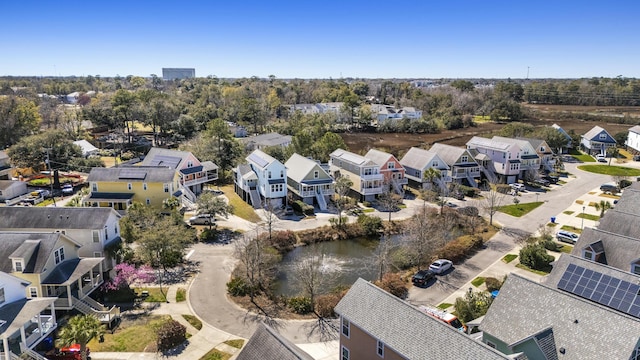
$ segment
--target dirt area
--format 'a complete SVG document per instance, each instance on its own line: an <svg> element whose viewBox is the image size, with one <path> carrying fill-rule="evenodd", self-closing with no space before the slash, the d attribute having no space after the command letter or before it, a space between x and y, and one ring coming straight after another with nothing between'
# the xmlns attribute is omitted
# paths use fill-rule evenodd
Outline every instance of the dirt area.
<svg viewBox="0 0 640 360"><path fill-rule="evenodd" d="M439 142L456 146L464 146L469 139L474 136L486 136L498 131L505 125L492 122L483 122L472 128L444 131L438 134L409 134L387 133L344 133L340 134L344 140L349 150L364 155L369 149L374 148L392 153L399 157L403 156L410 147L418 147L427 148L434 143ZM633 125L571 119L545 119L527 122L537 127L544 126L550 126L555 123L559 125L566 131L574 130L577 134L583 134L597 125L604 128L613 135L619 132L627 131ZM574 107L544 106L549 108L554 107L553 111L570 110L585 112L590 111L599 111L616 112L634 110L634 114L640 116L640 108Z"/></svg>

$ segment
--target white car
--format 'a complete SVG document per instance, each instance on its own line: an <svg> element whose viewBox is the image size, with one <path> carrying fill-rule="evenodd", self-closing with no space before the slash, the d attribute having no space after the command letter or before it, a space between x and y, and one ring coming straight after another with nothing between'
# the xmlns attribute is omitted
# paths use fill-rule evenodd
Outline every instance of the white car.
<svg viewBox="0 0 640 360"><path fill-rule="evenodd" d="M452 268L453 264L450 260L443 259L439 259L435 261L429 266L430 270L437 274L441 274Z"/></svg>
<svg viewBox="0 0 640 360"><path fill-rule="evenodd" d="M209 214L200 214L189 218L189 224L192 225L208 225L215 224L216 220L216 219Z"/></svg>
<svg viewBox="0 0 640 360"><path fill-rule="evenodd" d="M514 190L521 191L525 191L525 187L524 184L518 183L513 183L508 185Z"/></svg>
<svg viewBox="0 0 640 360"><path fill-rule="evenodd" d="M578 241L579 237L579 235L569 231L561 230L556 233L556 237L558 241L565 242L572 244L574 244Z"/></svg>
<svg viewBox="0 0 640 360"><path fill-rule="evenodd" d="M63 194L67 195L72 194L74 190L73 185L69 184L64 184L61 190Z"/></svg>
<svg viewBox="0 0 640 360"><path fill-rule="evenodd" d="M600 155L596 155L596 159L599 163L600 162L606 163L607 161L606 157L604 155L598 154Z"/></svg>

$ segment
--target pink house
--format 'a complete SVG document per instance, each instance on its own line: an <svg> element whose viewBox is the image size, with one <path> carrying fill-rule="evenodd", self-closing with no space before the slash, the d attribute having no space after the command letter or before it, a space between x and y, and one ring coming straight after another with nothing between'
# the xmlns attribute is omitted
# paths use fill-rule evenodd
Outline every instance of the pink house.
<svg viewBox="0 0 640 360"><path fill-rule="evenodd" d="M384 183L392 187L398 194L402 194L402 187L408 183L408 180L405 176L405 169L394 155L378 150L372 149L366 153L365 158L369 159L379 165L379 169L384 178Z"/></svg>

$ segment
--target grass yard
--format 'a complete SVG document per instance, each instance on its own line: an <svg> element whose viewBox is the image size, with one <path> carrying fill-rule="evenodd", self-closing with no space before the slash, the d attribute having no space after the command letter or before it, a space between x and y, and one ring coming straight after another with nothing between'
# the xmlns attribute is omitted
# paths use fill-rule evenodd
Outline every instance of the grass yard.
<svg viewBox="0 0 640 360"><path fill-rule="evenodd" d="M516 259L519 256L516 254L506 254L502 259L502 261L508 264L509 263Z"/></svg>
<svg viewBox="0 0 640 360"><path fill-rule="evenodd" d="M202 357L201 356L200 360L227 360L231 358L232 354L229 354L218 350L214 348Z"/></svg>
<svg viewBox="0 0 640 360"><path fill-rule="evenodd" d="M133 289L135 293L140 294L144 291L148 291L148 296L142 301L146 302L154 302L159 303L166 302L166 296L162 294L159 287L137 287ZM168 288L163 287L163 291L166 295Z"/></svg>
<svg viewBox="0 0 640 360"><path fill-rule="evenodd" d="M187 314L184 314L181 316L195 328L198 330L201 330L203 325L202 323L196 316Z"/></svg>
<svg viewBox="0 0 640 360"><path fill-rule="evenodd" d="M233 185L226 185L219 188L224 192L225 196L229 199L229 204L233 206L235 215L253 223L257 223L261 221L261 218L257 215L252 207L247 203L242 200L234 191Z"/></svg>
<svg viewBox="0 0 640 360"><path fill-rule="evenodd" d="M619 199L620 197L621 196L606 193L602 193L598 196L603 197L614 199Z"/></svg>
<svg viewBox="0 0 640 360"><path fill-rule="evenodd" d="M438 305L437 308L444 310L449 308L454 305L450 303L442 303Z"/></svg>
<svg viewBox="0 0 640 360"><path fill-rule="evenodd" d="M594 221L599 221L600 217L599 215L587 214L582 213L577 215L576 216L576 217Z"/></svg>
<svg viewBox="0 0 640 360"><path fill-rule="evenodd" d="M186 300L186 289L182 288L178 288L177 290L176 297L176 302L182 302Z"/></svg>
<svg viewBox="0 0 640 360"><path fill-rule="evenodd" d="M577 150L571 150L569 154L574 158L579 161L584 162L596 162L596 160L591 156L587 154L581 152Z"/></svg>
<svg viewBox="0 0 640 360"><path fill-rule="evenodd" d="M566 210L568 211L563 211L563 214L570 215L571 215L575 212L574 211L570 211Z"/></svg>
<svg viewBox="0 0 640 360"><path fill-rule="evenodd" d="M531 203L524 203L509 205L502 206L498 208L498 211L502 212L515 217L520 217L524 215L538 207L544 203L542 202L533 202Z"/></svg>
<svg viewBox="0 0 640 360"><path fill-rule="evenodd" d="M242 348L244 344L244 340L242 339L232 339L230 340L224 341L224 343L235 348L240 349Z"/></svg>
<svg viewBox="0 0 640 360"><path fill-rule="evenodd" d="M522 264L516 264L516 267L539 275L544 276L548 275L550 272L552 267L550 265L548 271L544 271L536 270L530 268Z"/></svg>
<svg viewBox="0 0 640 360"><path fill-rule="evenodd" d="M575 202L578 204L582 205L584 202L584 200L576 200Z"/></svg>
<svg viewBox="0 0 640 360"><path fill-rule="evenodd" d="M166 315L164 316L141 316L134 320L124 320L122 324L117 328L112 335L108 330L104 335L104 341L100 342L94 338L88 345L92 352L156 352L156 329L171 317Z"/></svg>
<svg viewBox="0 0 640 360"><path fill-rule="evenodd" d="M550 227L554 227L558 225L557 223L547 223L546 227L547 226Z"/></svg>
<svg viewBox="0 0 640 360"><path fill-rule="evenodd" d="M101 161L104 163L106 168L114 167L115 165L115 158L113 157L106 157L102 156L104 157L100 157ZM120 160L119 163L121 162Z"/></svg>
<svg viewBox="0 0 640 360"><path fill-rule="evenodd" d="M476 277L475 279L471 281L472 282L470 283L476 287L478 287L485 283L485 278L483 277Z"/></svg>
<svg viewBox="0 0 640 360"><path fill-rule="evenodd" d="M560 243L561 247L559 250L560 252L570 254L572 252L573 248L574 247L566 244L561 244Z"/></svg>
<svg viewBox="0 0 640 360"><path fill-rule="evenodd" d="M561 228L561 230L565 230L573 232L577 234L581 234L582 230L579 228L572 226L567 225L563 225Z"/></svg>
<svg viewBox="0 0 640 360"><path fill-rule="evenodd" d="M615 166L603 165L598 164L596 165L582 165L578 166L578 169L590 172L599 174L603 174L613 176L640 176L640 170L638 169L631 168L619 166Z"/></svg>

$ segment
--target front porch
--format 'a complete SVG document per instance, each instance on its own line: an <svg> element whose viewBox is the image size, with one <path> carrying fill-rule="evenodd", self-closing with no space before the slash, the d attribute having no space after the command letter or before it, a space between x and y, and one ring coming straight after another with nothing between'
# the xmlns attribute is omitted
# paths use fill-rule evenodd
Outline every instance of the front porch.
<svg viewBox="0 0 640 360"><path fill-rule="evenodd" d="M2 307L2 315L3 321L0 321L0 360L9 360L18 357L26 349L32 349L53 331L57 326L54 305L55 298L36 298L32 299L24 299L6 305Z"/></svg>
<svg viewBox="0 0 640 360"><path fill-rule="evenodd" d="M90 207L110 207L114 209L120 213L123 213L128 207L132 205L134 193L114 193L96 192L92 192L82 200L83 206Z"/></svg>
<svg viewBox="0 0 640 360"><path fill-rule="evenodd" d="M67 260L54 269L52 273L42 282L42 292L48 296L57 296L58 298L55 302L56 308L64 310L70 310L74 308L72 298L84 299L104 282L103 275L103 262L104 258L88 258Z"/></svg>

